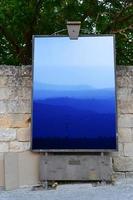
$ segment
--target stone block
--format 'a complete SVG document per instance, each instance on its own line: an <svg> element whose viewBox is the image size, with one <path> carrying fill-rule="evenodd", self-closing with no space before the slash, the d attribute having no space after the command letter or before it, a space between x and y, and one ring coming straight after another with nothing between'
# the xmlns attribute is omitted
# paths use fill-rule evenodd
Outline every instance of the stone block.
<svg viewBox="0 0 133 200"><path fill-rule="evenodd" d="M5 183L4 176L4 153L0 153L0 187L4 187Z"/></svg>
<svg viewBox="0 0 133 200"><path fill-rule="evenodd" d="M20 141L25 142L26 141L30 141L31 132L31 128L20 128L18 129L17 130L17 140Z"/></svg>
<svg viewBox="0 0 133 200"><path fill-rule="evenodd" d="M9 88L10 90L10 95L8 99L11 100L19 100L19 94L18 94L19 92L19 88L17 87L11 87Z"/></svg>
<svg viewBox="0 0 133 200"><path fill-rule="evenodd" d="M129 143L127 142L132 142L133 140L133 134L131 128L119 128L118 133L119 131L119 135L118 139L119 137L119 142L123 142L124 143L125 142Z"/></svg>
<svg viewBox="0 0 133 200"><path fill-rule="evenodd" d="M7 76L18 76L19 72L19 66L5 65L0 65L0 75Z"/></svg>
<svg viewBox="0 0 133 200"><path fill-rule="evenodd" d="M27 151L25 152L19 153L19 185L22 186L37 185L39 182L39 168L40 154L36 153L33 153L29 151Z"/></svg>
<svg viewBox="0 0 133 200"><path fill-rule="evenodd" d="M32 77L30 76L5 76L5 78L4 78L0 78L0 82L2 82L2 86L14 87L18 88L19 87L31 87L32 85ZM7 81L6 79L7 77ZM5 81L3 80L5 79ZM6 81L6 83L4 82Z"/></svg>
<svg viewBox="0 0 133 200"><path fill-rule="evenodd" d="M117 156L115 157L120 156L124 156L124 148L123 143L118 142L118 151L111 152L110 154L114 157Z"/></svg>
<svg viewBox="0 0 133 200"><path fill-rule="evenodd" d="M12 113L14 114L0 114L0 128L9 128L7 127L12 128L22 128L20 127L24 128L28 127L30 122L31 122L31 115L29 114L16 114Z"/></svg>
<svg viewBox="0 0 133 200"><path fill-rule="evenodd" d="M114 172L113 175L113 180L116 181L122 180L125 179L125 172Z"/></svg>
<svg viewBox="0 0 133 200"><path fill-rule="evenodd" d="M6 76L2 76L1 74L0 79L0 89L2 86L2 88L7 86L8 77Z"/></svg>
<svg viewBox="0 0 133 200"><path fill-rule="evenodd" d="M0 88L0 100L8 100L8 99L12 100L16 100L20 101L22 99L26 99L31 100L31 87L24 87L20 86L22 87L18 86L20 87L10 87Z"/></svg>
<svg viewBox="0 0 133 200"><path fill-rule="evenodd" d="M133 157L133 142L131 143L124 143L124 154L125 156L129 156Z"/></svg>
<svg viewBox="0 0 133 200"><path fill-rule="evenodd" d="M118 127L121 128L132 128L133 126L133 115L131 114L121 114L120 116L119 114L118 121Z"/></svg>
<svg viewBox="0 0 133 200"><path fill-rule="evenodd" d="M3 142L8 141L12 141L16 139L16 129L8 128L0 128L0 143L2 141Z"/></svg>
<svg viewBox="0 0 133 200"><path fill-rule="evenodd" d="M133 101L131 100L118 100L118 109L119 113L124 114L133 114Z"/></svg>
<svg viewBox="0 0 133 200"><path fill-rule="evenodd" d="M122 156L123 154L124 156L124 150L123 143L120 143L119 141L118 146L118 154Z"/></svg>
<svg viewBox="0 0 133 200"><path fill-rule="evenodd" d="M126 178L131 178L133 182L133 172L126 172L125 176L126 174Z"/></svg>
<svg viewBox="0 0 133 200"><path fill-rule="evenodd" d="M121 101L132 101L133 99L133 88L123 87L124 88L119 88L117 91L117 99L119 99Z"/></svg>
<svg viewBox="0 0 133 200"><path fill-rule="evenodd" d="M9 87L13 87L14 89L20 87L21 87L22 83L22 77L18 76L7 76L8 80L7 78L7 86Z"/></svg>
<svg viewBox="0 0 133 200"><path fill-rule="evenodd" d="M29 65L25 66L23 65L19 67L19 76L28 76L29 77L30 76L31 78L32 74L32 67Z"/></svg>
<svg viewBox="0 0 133 200"><path fill-rule="evenodd" d="M18 90L18 94L20 99L27 99L31 101L31 94L32 90L31 87L20 87L22 88Z"/></svg>
<svg viewBox="0 0 133 200"><path fill-rule="evenodd" d="M31 100L31 87L24 87L20 86L22 87L18 86L20 87L10 87L0 88L0 100L9 100L7 99L14 100L18 100L18 101L22 99L26 99Z"/></svg>
<svg viewBox="0 0 133 200"><path fill-rule="evenodd" d="M9 99L11 95L11 90L7 87L1 88L0 86L0 100Z"/></svg>
<svg viewBox="0 0 133 200"><path fill-rule="evenodd" d="M132 88L133 84L133 76L128 76L125 75L121 76L117 76L117 87L120 88L124 87L131 88Z"/></svg>
<svg viewBox="0 0 133 200"><path fill-rule="evenodd" d="M114 157L113 160L113 165L114 171L118 172L122 172L133 171L133 157L126 157L122 156L124 157L117 156L119 157Z"/></svg>
<svg viewBox="0 0 133 200"><path fill-rule="evenodd" d="M7 142L0 142L0 152L8 152L9 150L9 143Z"/></svg>
<svg viewBox="0 0 133 200"><path fill-rule="evenodd" d="M32 86L32 77L30 76L26 77L22 77L22 85L23 87L27 87L31 88Z"/></svg>
<svg viewBox="0 0 133 200"><path fill-rule="evenodd" d="M9 146L10 152L21 152L26 151L30 149L30 142L25 142L13 141L11 142L10 142Z"/></svg>
<svg viewBox="0 0 133 200"><path fill-rule="evenodd" d="M8 112L11 113L31 113L31 101L29 100L12 100L8 101L8 106L7 104L8 108Z"/></svg>
<svg viewBox="0 0 133 200"><path fill-rule="evenodd" d="M4 100L0 100L0 115L2 113L6 113L8 110L7 106L7 102Z"/></svg>

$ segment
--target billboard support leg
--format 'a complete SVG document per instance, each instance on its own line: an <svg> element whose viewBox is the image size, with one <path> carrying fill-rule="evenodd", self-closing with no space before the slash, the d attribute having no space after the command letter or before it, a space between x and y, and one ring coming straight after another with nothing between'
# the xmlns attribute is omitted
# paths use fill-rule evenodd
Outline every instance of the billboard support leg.
<svg viewBox="0 0 133 200"><path fill-rule="evenodd" d="M47 173L46 174L46 177L44 181L44 189L47 190L48 190L48 186ZM46 151L44 155L47 160L48 155L48 151L47 153ZM47 172L47 164L46 166L46 172Z"/></svg>

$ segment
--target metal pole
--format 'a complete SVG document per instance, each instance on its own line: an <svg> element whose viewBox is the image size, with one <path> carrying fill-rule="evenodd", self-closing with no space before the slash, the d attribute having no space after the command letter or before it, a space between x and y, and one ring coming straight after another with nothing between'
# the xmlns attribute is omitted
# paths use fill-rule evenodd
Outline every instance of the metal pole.
<svg viewBox="0 0 133 200"><path fill-rule="evenodd" d="M48 186L47 173L47 164L46 167L46 178L44 183L45 185L45 189L48 190ZM48 155L48 152L45 152L45 156L47 159Z"/></svg>

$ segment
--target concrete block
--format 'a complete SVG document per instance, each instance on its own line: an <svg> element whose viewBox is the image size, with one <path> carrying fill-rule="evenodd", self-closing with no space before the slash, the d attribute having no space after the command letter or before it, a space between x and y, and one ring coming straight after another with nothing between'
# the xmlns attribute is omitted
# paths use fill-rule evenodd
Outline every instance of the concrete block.
<svg viewBox="0 0 133 200"><path fill-rule="evenodd" d="M19 174L18 159L18 154L16 153L6 153L5 156L5 189L8 190L17 189L19 185Z"/></svg>
<svg viewBox="0 0 133 200"><path fill-rule="evenodd" d="M4 176L4 153L0 153L0 187L4 187L5 183Z"/></svg>
<svg viewBox="0 0 133 200"><path fill-rule="evenodd" d="M133 157L126 157L122 156L120 157L119 155L118 157L114 157L113 160L113 167L115 172L122 172L133 171Z"/></svg>
<svg viewBox="0 0 133 200"><path fill-rule="evenodd" d="M31 132L31 128L30 127L28 128L21 128L17 129L17 140L19 141L23 141L21 142L25 141L24 142L26 141L30 141Z"/></svg>
<svg viewBox="0 0 133 200"><path fill-rule="evenodd" d="M19 153L19 184L20 186L24 186L37 185L39 182L39 167L40 155L37 153L33 153L29 151L25 151L27 152Z"/></svg>
<svg viewBox="0 0 133 200"><path fill-rule="evenodd" d="M8 152L9 150L9 143L7 142L0 142L0 152Z"/></svg>
<svg viewBox="0 0 133 200"><path fill-rule="evenodd" d="M20 127L24 128L28 127L31 120L31 115L29 114L21 114L17 113L16 115L16 113L8 114L4 113L6 114L0 114L0 128L22 128Z"/></svg>
<svg viewBox="0 0 133 200"><path fill-rule="evenodd" d="M133 142L131 143L124 143L124 155L127 156L133 156Z"/></svg>
<svg viewBox="0 0 133 200"><path fill-rule="evenodd" d="M9 146L10 152L21 152L26 151L30 149L30 142L23 142L13 141L11 142L10 142Z"/></svg>
<svg viewBox="0 0 133 200"><path fill-rule="evenodd" d="M41 158L40 167L40 178L42 181L49 180L74 180L82 181L93 180L111 180L112 178L112 169L111 160L109 156L83 155L50 155L46 156L42 156Z"/></svg>
<svg viewBox="0 0 133 200"><path fill-rule="evenodd" d="M118 133L119 131L119 135L118 139L119 137L119 142L124 142L122 143L127 142L132 142L133 140L133 134L131 128L119 128Z"/></svg>
<svg viewBox="0 0 133 200"><path fill-rule="evenodd" d="M5 189L8 190L16 189L21 186L26 186L37 185L39 182L39 166L40 154L29 152L31 151L25 151L27 152L17 153L6 153L5 156Z"/></svg>
<svg viewBox="0 0 133 200"><path fill-rule="evenodd" d="M3 141L3 142L6 141L11 141L16 139L16 129L8 128L0 128L0 142Z"/></svg>

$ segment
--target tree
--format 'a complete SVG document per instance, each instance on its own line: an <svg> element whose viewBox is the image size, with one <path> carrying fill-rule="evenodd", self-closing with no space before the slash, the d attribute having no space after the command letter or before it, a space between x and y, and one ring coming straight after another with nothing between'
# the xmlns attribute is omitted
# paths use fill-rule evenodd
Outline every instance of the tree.
<svg viewBox="0 0 133 200"><path fill-rule="evenodd" d="M66 28L66 20L77 20L81 21L81 33L94 34L116 34L116 47L117 57L116 55L118 65L132 65L133 63L132 55L133 51L132 43L133 35L133 5L132 0L114 0L116 1L108 0L2 0L0 3L0 29L1 33L0 42L1 44L0 61L1 64L13 64L17 65L26 64L31 64L32 40L32 35L38 34L44 35L48 35L60 30ZM68 34L65 31L64 34Z"/></svg>

